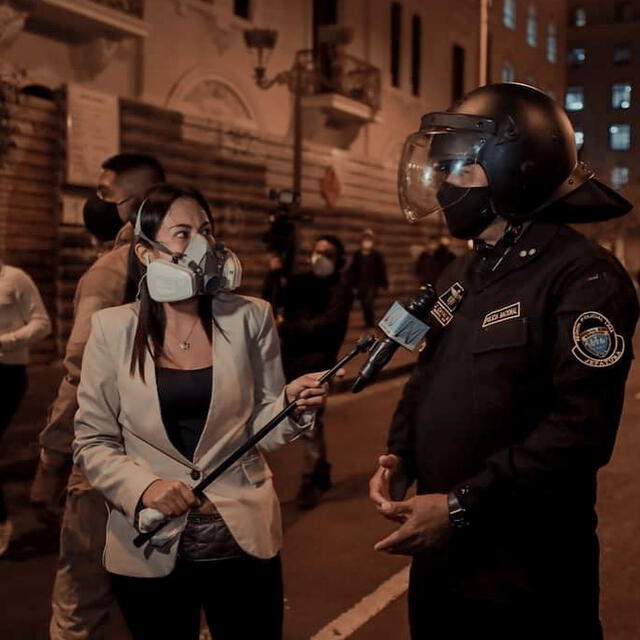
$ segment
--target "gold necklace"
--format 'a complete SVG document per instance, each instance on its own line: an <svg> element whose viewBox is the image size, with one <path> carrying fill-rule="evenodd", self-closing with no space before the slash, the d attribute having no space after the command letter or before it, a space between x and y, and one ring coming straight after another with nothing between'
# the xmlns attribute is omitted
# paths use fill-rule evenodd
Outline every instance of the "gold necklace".
<svg viewBox="0 0 640 640"><path fill-rule="evenodd" d="M178 342L178 347L183 351L189 351L191 348L191 344L189 340L200 318L197 316L189 332L182 342L177 336L167 329L166 331Z"/></svg>

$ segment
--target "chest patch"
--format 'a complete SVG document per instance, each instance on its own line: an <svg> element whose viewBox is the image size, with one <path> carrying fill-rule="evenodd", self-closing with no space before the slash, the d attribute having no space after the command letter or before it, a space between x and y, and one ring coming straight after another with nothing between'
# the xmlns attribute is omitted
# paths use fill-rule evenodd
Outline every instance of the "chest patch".
<svg viewBox="0 0 640 640"><path fill-rule="evenodd" d="M490 312L485 315L482 325L482 328L486 328L493 325L509 320L521 317L521 306L520 302L516 302L498 309Z"/></svg>
<svg viewBox="0 0 640 640"><path fill-rule="evenodd" d="M610 366L618 362L624 353L625 346L623 337L616 333L612 324L604 315L594 311L590 311L581 314L574 323L572 332L574 344L571 352L577 360L588 366L598 368Z"/></svg>
<svg viewBox="0 0 640 640"><path fill-rule="evenodd" d="M465 294L465 290L461 283L457 282L452 285L439 296L438 300L430 312L431 317L433 318L443 327L447 326L453 319L453 315L459 306Z"/></svg>

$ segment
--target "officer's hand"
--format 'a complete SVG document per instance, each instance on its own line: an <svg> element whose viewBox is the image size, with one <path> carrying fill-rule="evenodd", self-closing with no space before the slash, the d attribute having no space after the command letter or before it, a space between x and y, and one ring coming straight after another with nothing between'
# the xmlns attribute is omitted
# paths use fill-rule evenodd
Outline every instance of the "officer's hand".
<svg viewBox="0 0 640 640"><path fill-rule="evenodd" d="M155 509L167 516L174 517L179 516L198 504L198 500L190 488L182 482L177 480L168 480L158 479L150 484L142 495L142 502L145 507L150 507Z"/></svg>
<svg viewBox="0 0 640 640"><path fill-rule="evenodd" d="M395 554L412 555L439 547L447 538L451 530L447 494L428 494L415 496L403 502L385 502L380 507L380 511L387 517L403 521L402 526L374 546L375 550Z"/></svg>
<svg viewBox="0 0 640 640"><path fill-rule="evenodd" d="M369 481L369 497L376 505L381 513L387 517L394 520L401 521L398 517L389 515L381 511L381 505L389 502L393 500L402 500L406 493L409 483L401 458L394 454L386 454L379 457L379 467Z"/></svg>

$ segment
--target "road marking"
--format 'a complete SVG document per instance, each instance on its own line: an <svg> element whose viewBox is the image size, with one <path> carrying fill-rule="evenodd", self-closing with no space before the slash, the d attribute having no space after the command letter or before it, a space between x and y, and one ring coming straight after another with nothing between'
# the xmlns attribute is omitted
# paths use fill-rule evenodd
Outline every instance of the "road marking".
<svg viewBox="0 0 640 640"><path fill-rule="evenodd" d="M407 566L380 585L376 590L363 598L351 608L332 621L314 635L310 640L333 640L347 638L407 590L409 579L409 564Z"/></svg>

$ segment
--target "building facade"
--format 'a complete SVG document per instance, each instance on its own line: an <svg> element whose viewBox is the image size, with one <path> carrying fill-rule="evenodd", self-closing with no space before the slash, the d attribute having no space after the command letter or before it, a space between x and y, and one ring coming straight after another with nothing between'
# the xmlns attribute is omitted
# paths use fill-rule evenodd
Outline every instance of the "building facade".
<svg viewBox="0 0 640 640"><path fill-rule="evenodd" d="M441 218L410 228L400 217L396 194L396 168L403 140L418 127L423 112L445 109L480 82L487 66L491 80L529 81L557 95L564 83L563 30L567 20L559 18L558 0L537 0L526 5L535 7L536 23L526 22L524 3L515 1L516 26L505 26L503 0L457 0L455 7L433 0L56 0L6 0L0 4L0 64L5 108L0 113L0 131L6 132L0 150L0 254L45 280L45 296L59 319L58 351L62 345L71 315L70 300L77 278L95 254L80 226L82 203L97 176L101 154L116 150L154 152L166 165L170 179L195 184L215 204L221 236L239 253L245 265L248 292L256 293L266 266L261 238L269 210L268 189L290 189L294 180L296 123L301 123L301 205L313 222L298 225L302 260L316 232L340 234L351 252L365 227L375 229L389 264L392 296L404 295L416 288L411 269L416 256L430 238L444 230ZM551 24L555 25L556 59L549 60L546 37ZM262 28L259 66L257 45L244 32ZM513 78L501 75L505 64L512 64Z"/></svg>
<svg viewBox="0 0 640 640"><path fill-rule="evenodd" d="M640 200L640 0L581 0L570 5L568 15L567 66L568 73L565 106L574 124L581 159L589 163L604 182L617 189L637 206ZM631 272L640 271L640 234L637 216L631 215L607 225L603 240L612 247Z"/></svg>

